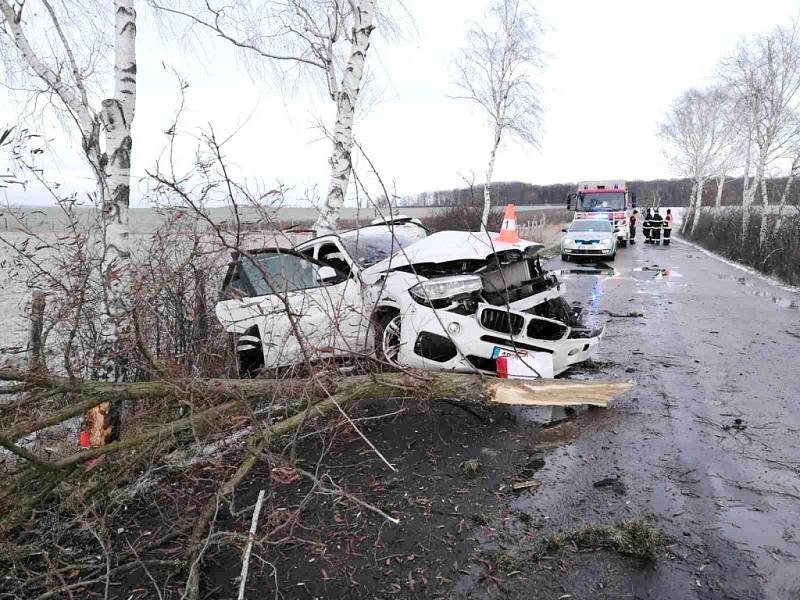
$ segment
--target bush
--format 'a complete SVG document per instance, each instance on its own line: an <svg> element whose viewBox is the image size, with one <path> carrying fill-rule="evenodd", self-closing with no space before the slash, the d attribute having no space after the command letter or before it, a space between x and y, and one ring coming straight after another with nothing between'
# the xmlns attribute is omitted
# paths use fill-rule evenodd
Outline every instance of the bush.
<svg viewBox="0 0 800 600"><path fill-rule="evenodd" d="M708 208L702 209L698 217L698 222L693 235L686 231L685 237L712 251L765 273L775 276L792 285L800 285L800 213L784 215L780 228L777 232L777 214L764 215L758 208L751 211L749 226L745 238L742 237L742 208L717 210ZM760 234L762 218L768 218L765 242L760 244Z"/></svg>
<svg viewBox="0 0 800 600"><path fill-rule="evenodd" d="M431 231L436 232L446 230L471 231L479 231L481 227L481 219L483 211L483 200L477 201L468 204L445 207L424 218L423 222ZM503 221L505 206L490 209L487 228L491 231L498 231Z"/></svg>

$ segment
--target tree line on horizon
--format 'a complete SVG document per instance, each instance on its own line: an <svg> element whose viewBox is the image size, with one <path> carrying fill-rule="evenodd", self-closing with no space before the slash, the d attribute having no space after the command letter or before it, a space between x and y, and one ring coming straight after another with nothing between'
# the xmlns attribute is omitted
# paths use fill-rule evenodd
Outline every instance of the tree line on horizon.
<svg viewBox="0 0 800 600"><path fill-rule="evenodd" d="M565 205L567 195L575 192L578 183L535 184L517 181L491 183L491 192L498 205L513 203L519 206L546 205ZM628 189L636 194L639 207L647 207L655 205L681 207L689 206L694 185L691 177L668 179L636 180L627 181ZM423 192L401 197L397 203L404 207L446 207L468 205L483 200L483 186L467 185L463 187ZM721 206L740 206L745 181L740 177L727 180L721 198ZM786 187L787 177L766 178L767 195L778 200ZM703 189L703 204L710 205L716 201L716 189L708 186ZM800 189L790 188L788 203L795 206L800 202Z"/></svg>

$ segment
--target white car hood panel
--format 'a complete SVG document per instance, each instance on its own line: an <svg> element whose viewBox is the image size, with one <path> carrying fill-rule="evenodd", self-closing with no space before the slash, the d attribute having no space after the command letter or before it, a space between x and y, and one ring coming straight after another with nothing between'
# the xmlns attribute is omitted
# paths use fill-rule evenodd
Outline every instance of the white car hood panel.
<svg viewBox="0 0 800 600"><path fill-rule="evenodd" d="M431 235L408 246L402 251L369 267L362 272L366 274L374 274L384 272L390 269L418 263L443 263L458 260L483 260L495 253L512 249L524 250L531 248L535 250L543 248L542 244L525 240L520 240L514 243L495 241L496 233L469 232L455 231L442 231Z"/></svg>

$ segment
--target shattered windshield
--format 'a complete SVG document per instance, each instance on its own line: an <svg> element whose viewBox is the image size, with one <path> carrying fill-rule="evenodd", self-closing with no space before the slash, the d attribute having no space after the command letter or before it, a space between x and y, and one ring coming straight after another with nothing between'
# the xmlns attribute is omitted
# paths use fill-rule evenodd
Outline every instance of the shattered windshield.
<svg viewBox="0 0 800 600"><path fill-rule="evenodd" d="M625 193L590 193L579 196L580 210L589 211L600 211L621 210L625 209Z"/></svg>
<svg viewBox="0 0 800 600"><path fill-rule="evenodd" d="M401 249L427 236L427 230L417 225L408 223L390 226L380 225L361 228L341 234L340 238L351 257L362 267L367 267L384 259Z"/></svg>
<svg viewBox="0 0 800 600"><path fill-rule="evenodd" d="M278 294L320 286L316 277L319 266L304 258L291 254L281 254L269 252L254 255L251 259L247 257L242 258L241 266L247 278L253 286L256 296Z"/></svg>
<svg viewBox="0 0 800 600"><path fill-rule="evenodd" d="M569 230L571 232L612 232L611 222L606 219L600 220L592 220L581 220L575 221L570 225Z"/></svg>

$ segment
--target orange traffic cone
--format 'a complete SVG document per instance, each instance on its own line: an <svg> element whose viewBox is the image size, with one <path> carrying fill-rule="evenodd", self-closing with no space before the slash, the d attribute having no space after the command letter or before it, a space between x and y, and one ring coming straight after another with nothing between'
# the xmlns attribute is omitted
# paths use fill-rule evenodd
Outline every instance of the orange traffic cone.
<svg viewBox="0 0 800 600"><path fill-rule="evenodd" d="M517 224L514 204L508 204L506 209L502 226L499 235L494 238L494 241L499 241L513 243L520 241L520 239L517 233Z"/></svg>

